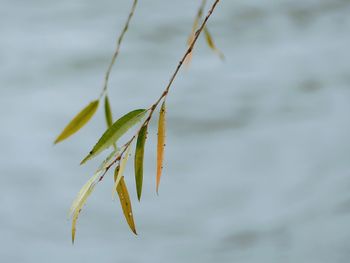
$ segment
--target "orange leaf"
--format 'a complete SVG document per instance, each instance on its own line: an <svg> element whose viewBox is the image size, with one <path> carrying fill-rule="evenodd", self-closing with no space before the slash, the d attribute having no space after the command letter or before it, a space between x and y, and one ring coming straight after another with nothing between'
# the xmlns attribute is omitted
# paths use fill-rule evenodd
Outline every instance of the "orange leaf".
<svg viewBox="0 0 350 263"><path fill-rule="evenodd" d="M166 120L165 115L166 113L165 100L162 104L159 115L158 126L158 133L157 154L157 168L156 187L156 191L158 195L158 190L161 176L163 167L164 153L165 142L166 128Z"/></svg>

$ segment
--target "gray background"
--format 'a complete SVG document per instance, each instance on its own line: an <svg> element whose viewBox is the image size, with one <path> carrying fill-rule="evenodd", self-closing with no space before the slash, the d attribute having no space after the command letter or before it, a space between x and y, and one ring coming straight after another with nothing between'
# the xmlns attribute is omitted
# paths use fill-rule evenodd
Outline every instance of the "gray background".
<svg viewBox="0 0 350 263"><path fill-rule="evenodd" d="M125 171L132 198L139 237L133 236L126 225L118 202L111 199L112 178L108 175L92 195L79 220L75 246L70 243L70 222L66 219L69 206L78 191L99 164L100 157L81 168L78 164L105 129L103 112L100 108L92 122L68 141L53 147L53 140L70 119L84 106L99 95L104 73L114 48L116 36L125 21L131 1L77 1L1 0L0 17L0 116L1 120L0 139L1 150L0 167L0 262L281 262L350 262L350 168L349 119L350 1L346 0L260 0L240 1L222 0L208 25L218 45L227 57L223 63L207 47L203 38L199 41L190 69L181 71L168 98L168 130L165 167L159 198L155 193L155 160L156 122L152 122L146 153L145 182L142 203L136 202L132 165ZM200 1L171 1L152 0L140 2L111 78L110 93L114 116L118 117L133 109L150 105L164 88L178 60L185 50L185 43Z"/></svg>

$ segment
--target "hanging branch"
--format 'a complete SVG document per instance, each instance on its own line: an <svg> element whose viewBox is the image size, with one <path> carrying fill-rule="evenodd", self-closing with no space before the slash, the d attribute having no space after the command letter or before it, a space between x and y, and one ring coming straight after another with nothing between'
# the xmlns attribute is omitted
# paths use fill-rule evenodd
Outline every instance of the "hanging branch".
<svg viewBox="0 0 350 263"><path fill-rule="evenodd" d="M118 38L116 48L109 65L105 74L104 82L102 91L98 99L91 102L76 115L68 124L60 134L59 134L54 142L56 144L66 139L74 134L80 130L84 126L88 123L93 116L97 110L100 103L101 98L105 95L105 107L106 111L105 112L107 123L111 120L112 116L108 98L107 93L109 78L112 69L118 56L120 50L121 44L128 29L131 20L134 14L137 4L138 0L134 0L133 4L131 8L130 12L123 29Z"/></svg>
<svg viewBox="0 0 350 263"><path fill-rule="evenodd" d="M102 180L105 173L118 161L119 161L128 147L138 135L143 127L148 125L151 119L154 112L159 104L163 99L165 100L174 81L176 77L184 62L189 55L192 51L201 33L205 27L209 18L212 14L220 0L215 0L207 15L199 28L195 33L194 37L191 43L186 51L180 60L165 89L155 103L150 106L145 112L149 112L148 116L137 131L121 148L122 149L113 162L109 164L106 168L106 170L100 179Z"/></svg>
<svg viewBox="0 0 350 263"><path fill-rule="evenodd" d="M133 16L137 6L138 0L134 0L130 11L128 17L126 21L123 29L118 38L116 47L115 51L113 55L110 63L105 74L104 80L103 89L101 93L99 98L102 98L104 94L106 94L107 93L109 80L110 74L113 67L118 56L120 50L121 44L123 40L124 36L127 31L129 27L130 22Z"/></svg>
<svg viewBox="0 0 350 263"><path fill-rule="evenodd" d="M115 165L113 193L117 192L120 200L122 209L126 220L133 233L137 233L133 217L130 199L124 179L123 173L132 147L133 141L137 138L135 157L135 182L138 200L141 199L143 172L143 157L148 125L151 120L154 113L158 106L162 102L159 113L158 126L157 159L156 192L158 192L163 166L164 152L166 132L166 99L173 84L182 66L186 60L191 54L199 37L202 32L206 33L206 25L208 21L220 0L215 0L199 27L194 33L192 38L184 54L181 58L163 91L156 101L147 109L136 109L126 114L114 122L107 94L109 77L113 66L119 53L120 47L137 5L137 0L134 0L130 13L123 29L118 39L116 49L113 55L105 75L103 88L98 100L95 100L82 110L70 123L56 140L55 143L64 140L77 131L86 124L96 111L101 98L105 95L105 112L108 129L104 133L86 157L82 160L81 165L99 154L113 145L114 149L102 163L94 174L82 188L79 192L71 207L70 212L72 219L72 243L75 239L76 226L79 215L88 198L94 189L98 182L102 181L106 173ZM136 132L124 145L118 148L116 144L119 139L131 128L141 121L143 120ZM202 15L206 0L202 0L201 8L198 13L198 22Z"/></svg>
<svg viewBox="0 0 350 263"><path fill-rule="evenodd" d="M196 15L192 26L192 30L188 38L187 43L188 46L191 45L192 41L195 36L196 31L199 24L203 16L205 5L206 7L207 0L202 0ZM224 59L224 55L216 46L213 38L209 31L207 26L206 25L203 29L205 37L206 43L210 49L216 53L222 60ZM190 66L189 65L192 59L193 53L192 51L188 56L184 62L186 66Z"/></svg>

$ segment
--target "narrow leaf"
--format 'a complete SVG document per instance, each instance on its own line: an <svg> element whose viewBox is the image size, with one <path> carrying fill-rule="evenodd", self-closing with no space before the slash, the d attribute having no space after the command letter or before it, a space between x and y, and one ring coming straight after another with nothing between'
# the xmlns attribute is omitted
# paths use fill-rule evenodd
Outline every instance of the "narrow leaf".
<svg viewBox="0 0 350 263"><path fill-rule="evenodd" d="M221 59L224 59L224 56L222 52L217 48L211 35L207 28L208 27L204 27L205 38L208 45L214 52L216 52Z"/></svg>
<svg viewBox="0 0 350 263"><path fill-rule="evenodd" d="M105 115L106 119L107 127L111 127L113 123L113 120L111 108L108 96L106 94L104 104L105 111Z"/></svg>
<svg viewBox="0 0 350 263"><path fill-rule="evenodd" d="M97 143L86 157L82 160L81 164L85 163L88 160L94 157L104 150L112 145L133 126L145 116L146 110L144 109L140 109L129 112L125 115L119 119L115 122L114 122L112 126L106 130Z"/></svg>
<svg viewBox="0 0 350 263"><path fill-rule="evenodd" d="M56 139L54 143L57 144L57 143L62 141L69 137L75 133L80 129L89 121L96 111L98 107L99 102L100 101L97 100L93 101L76 115L64 129L61 133Z"/></svg>
<svg viewBox="0 0 350 263"><path fill-rule="evenodd" d="M114 172L114 184L116 182L120 168L120 164L118 164ZM115 190L115 188L113 188L113 193Z"/></svg>
<svg viewBox="0 0 350 263"><path fill-rule="evenodd" d="M133 216L132 207L130 197L128 192L127 187L124 180L124 176L122 176L116 190L118 194L121 205L123 212L125 218L130 228L135 235L137 235L136 229Z"/></svg>
<svg viewBox="0 0 350 263"><path fill-rule="evenodd" d="M88 181L82 188L79 192L71 207L70 212L73 216L72 223L72 243L74 243L76 230L76 226L79 215L81 210L85 203L86 203L87 199L92 192L96 185L98 181L99 173L97 173L92 177L88 180Z"/></svg>
<svg viewBox="0 0 350 263"><path fill-rule="evenodd" d="M104 103L106 121L107 127L108 128L110 128L112 126L113 122L113 117L110 104L108 96L106 94L105 99L105 105ZM113 146L115 150L117 150L117 146L115 142L113 145Z"/></svg>
<svg viewBox="0 0 350 263"><path fill-rule="evenodd" d="M138 135L137 143L136 146L134 162L135 176L137 195L139 202L141 198L142 189L143 177L143 171L144 151L145 143L147 135L147 125L142 127Z"/></svg>
<svg viewBox="0 0 350 263"><path fill-rule="evenodd" d="M163 167L164 153L165 142L166 130L166 121L165 114L166 116L166 111L165 100L162 104L159 115L158 126L158 132L157 153L157 168L156 187L156 191L158 194L159 185Z"/></svg>
<svg viewBox="0 0 350 263"><path fill-rule="evenodd" d="M120 181L122 177L127 163L131 148L131 144L130 143L127 147L126 152L125 150L124 156L120 163L120 167L117 167L115 171L115 184L113 188L112 196L114 196L114 194Z"/></svg>
<svg viewBox="0 0 350 263"><path fill-rule="evenodd" d="M79 204L90 187L91 185L95 183L97 179L100 174L100 173L97 172L85 183L78 193L71 206L70 209L69 215L72 216L75 211L76 211Z"/></svg>

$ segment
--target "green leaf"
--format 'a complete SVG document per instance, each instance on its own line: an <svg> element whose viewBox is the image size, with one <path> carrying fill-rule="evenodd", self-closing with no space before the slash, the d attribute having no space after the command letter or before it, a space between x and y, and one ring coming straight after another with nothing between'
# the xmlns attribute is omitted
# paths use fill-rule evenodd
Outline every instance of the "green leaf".
<svg viewBox="0 0 350 263"><path fill-rule="evenodd" d="M156 192L158 193L159 186L162 173L164 157L165 138L166 134L166 108L165 101L163 101L159 114L158 126L157 155L157 166L156 187Z"/></svg>
<svg viewBox="0 0 350 263"><path fill-rule="evenodd" d="M89 121L96 111L98 107L99 102L100 101L97 100L93 101L75 116L56 139L54 143L57 144L57 143L62 141L69 137L75 133L80 129Z"/></svg>
<svg viewBox="0 0 350 263"><path fill-rule="evenodd" d="M106 94L105 99L105 105L104 103L105 109L105 114L107 126L107 128L110 128L112 126L113 122L113 118L108 96ZM117 146L114 142L113 146L116 151L117 147Z"/></svg>
<svg viewBox="0 0 350 263"><path fill-rule="evenodd" d="M113 188L112 197L113 197L115 192L117 189L119 183L122 177L128 160L131 148L131 144L130 143L127 147L127 148L125 151L123 158L120 163L120 166L117 166L116 170L115 171L115 183Z"/></svg>
<svg viewBox="0 0 350 263"><path fill-rule="evenodd" d="M133 217L132 207L130 197L128 192L127 187L124 180L124 176L122 176L120 180L120 182L117 187L117 191L121 205L123 212L125 218L130 228L135 235L137 235L136 229Z"/></svg>
<svg viewBox="0 0 350 263"><path fill-rule="evenodd" d="M129 112L125 115L116 121L111 127L106 130L97 143L86 157L82 160L81 164L85 163L88 160L94 157L104 150L112 145L133 126L145 116L146 110L144 109L140 109Z"/></svg>
<svg viewBox="0 0 350 263"><path fill-rule="evenodd" d="M134 162L135 174L136 187L138 200L140 201L141 197L142 190L143 176L143 171L144 151L145 143L147 136L147 125L142 127L138 135L137 143L136 146Z"/></svg>
<svg viewBox="0 0 350 263"><path fill-rule="evenodd" d="M206 28L208 27L204 27L204 32L206 41L209 47L215 52L216 52L221 59L224 59L224 56L222 52L217 48L211 35L208 29Z"/></svg>
<svg viewBox="0 0 350 263"><path fill-rule="evenodd" d="M106 94L104 104L105 111L105 114L107 126L108 128L112 126L113 122L112 111L111 112L111 107L110 105L108 96Z"/></svg>
<svg viewBox="0 0 350 263"><path fill-rule="evenodd" d="M76 226L79 215L81 210L85 203L86 203L87 199L94 189L98 181L99 176L100 174L99 173L95 173L81 189L79 192L70 209L70 214L73 215L72 224L72 243L74 243L76 230Z"/></svg>

